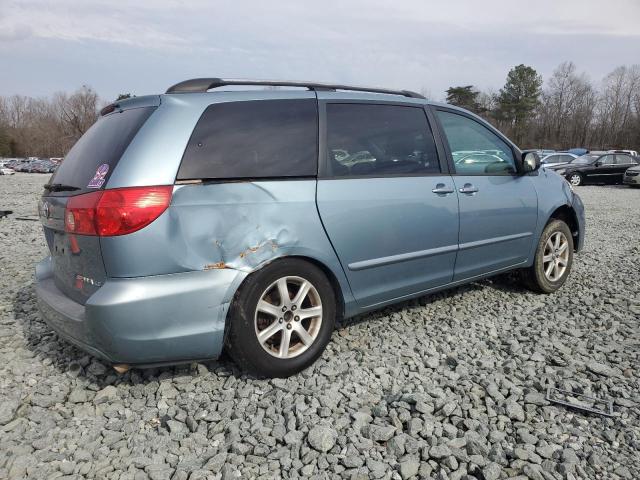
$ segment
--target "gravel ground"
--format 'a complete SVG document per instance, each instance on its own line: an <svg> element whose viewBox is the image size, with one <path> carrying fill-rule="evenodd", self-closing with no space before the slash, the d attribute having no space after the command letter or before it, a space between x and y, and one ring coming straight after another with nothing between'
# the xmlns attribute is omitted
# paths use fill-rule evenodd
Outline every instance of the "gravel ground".
<svg viewBox="0 0 640 480"><path fill-rule="evenodd" d="M640 191L621 187L579 187L587 209L587 242L564 289L551 296L535 295L518 287L509 275L426 297L344 322L337 328L323 358L307 371L290 379L260 380L243 376L229 360L116 374L107 366L60 340L41 320L36 309L32 278L33 264L47 254L39 223L14 217L35 214L35 203L46 175L19 174L0 178L0 209L13 209L16 213L0 222L0 478L200 479L209 478L346 478L529 479L640 478L640 220ZM548 404L544 396L548 385L614 400L614 415L610 419Z"/></svg>

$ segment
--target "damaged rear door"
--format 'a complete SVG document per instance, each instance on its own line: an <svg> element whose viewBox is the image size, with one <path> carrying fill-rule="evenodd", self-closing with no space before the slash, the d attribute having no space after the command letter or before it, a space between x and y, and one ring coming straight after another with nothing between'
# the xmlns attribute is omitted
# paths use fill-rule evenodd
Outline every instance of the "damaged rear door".
<svg viewBox="0 0 640 480"><path fill-rule="evenodd" d="M322 221L343 267L359 305L363 307L379 304L446 284L452 281L458 241L458 201L452 180L438 154L425 109L419 104L364 102L339 102L323 99L319 91L319 109L321 117L321 170L318 181L317 202Z"/></svg>

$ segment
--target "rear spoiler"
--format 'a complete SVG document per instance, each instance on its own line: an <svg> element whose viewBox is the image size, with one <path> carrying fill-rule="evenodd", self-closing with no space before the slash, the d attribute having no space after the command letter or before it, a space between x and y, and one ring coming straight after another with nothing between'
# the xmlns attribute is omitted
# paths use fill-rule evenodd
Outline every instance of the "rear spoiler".
<svg viewBox="0 0 640 480"><path fill-rule="evenodd" d="M154 106L156 107L160 105L161 101L159 95L144 95L146 96L133 97L114 102L107 105L100 110L99 115L102 117L117 111L118 113L128 109Z"/></svg>

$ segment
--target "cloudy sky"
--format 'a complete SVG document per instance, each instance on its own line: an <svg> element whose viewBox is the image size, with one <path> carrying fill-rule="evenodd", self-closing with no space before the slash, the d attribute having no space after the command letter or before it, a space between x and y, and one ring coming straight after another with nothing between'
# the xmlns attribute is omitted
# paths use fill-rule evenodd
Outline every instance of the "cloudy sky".
<svg viewBox="0 0 640 480"><path fill-rule="evenodd" d="M434 99L442 99L447 86L473 84L482 89L500 89L509 68L520 63L531 65L546 78L561 61L572 60L596 82L618 65L640 63L640 0L351 0L314 2L303 0L211 0L207 1L149 0L122 2L111 0L0 0L0 94L48 95L58 90L73 90L86 83L107 100L124 91L140 95L161 92L176 81L201 76L303 79L424 90Z"/></svg>

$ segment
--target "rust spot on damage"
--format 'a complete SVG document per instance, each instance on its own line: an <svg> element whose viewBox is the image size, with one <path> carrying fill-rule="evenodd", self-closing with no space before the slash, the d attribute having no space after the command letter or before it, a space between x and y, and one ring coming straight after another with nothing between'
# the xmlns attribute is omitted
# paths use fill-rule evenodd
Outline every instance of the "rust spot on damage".
<svg viewBox="0 0 640 480"><path fill-rule="evenodd" d="M222 262L212 263L214 264L208 264L204 266L204 270L219 269L224 269L228 267L226 266L225 262L220 261Z"/></svg>
<svg viewBox="0 0 640 480"><path fill-rule="evenodd" d="M258 250L264 246L265 245L256 245L258 246L248 248L239 254L239 258L244 258L250 254L257 252ZM277 250L278 246L275 242L271 242L270 245L272 249L273 250Z"/></svg>

